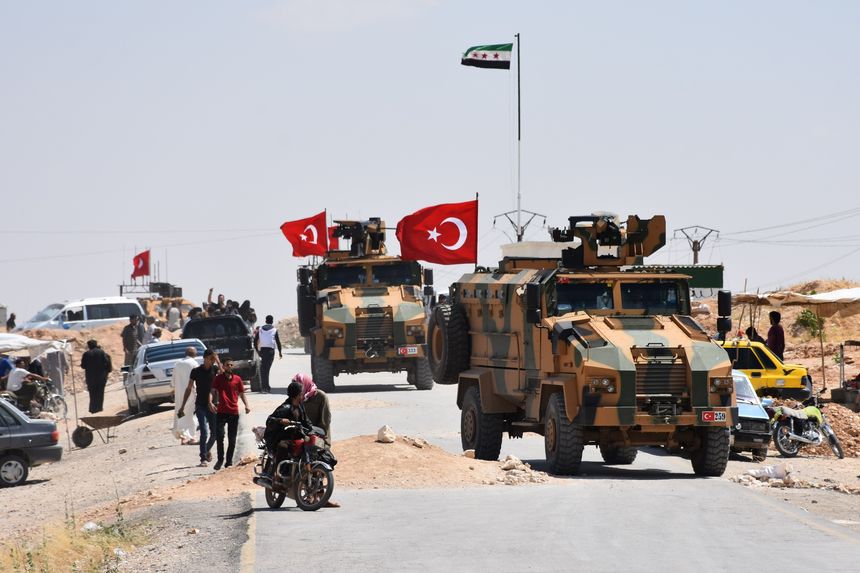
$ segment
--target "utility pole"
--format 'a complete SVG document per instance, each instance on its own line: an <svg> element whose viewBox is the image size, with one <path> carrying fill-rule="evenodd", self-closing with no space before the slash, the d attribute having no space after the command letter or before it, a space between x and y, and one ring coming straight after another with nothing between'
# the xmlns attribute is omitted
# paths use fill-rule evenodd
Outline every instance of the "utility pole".
<svg viewBox="0 0 860 573"><path fill-rule="evenodd" d="M683 234L687 240L693 253L693 265L699 264L699 254L709 236L715 233L717 237L720 231L696 225L675 230L674 237L677 237L679 232Z"/></svg>

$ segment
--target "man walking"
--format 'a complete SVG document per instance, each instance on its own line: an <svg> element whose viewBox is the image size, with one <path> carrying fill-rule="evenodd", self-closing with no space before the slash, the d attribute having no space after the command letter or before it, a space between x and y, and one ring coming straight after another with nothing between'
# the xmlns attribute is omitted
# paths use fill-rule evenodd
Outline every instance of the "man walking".
<svg viewBox="0 0 860 573"><path fill-rule="evenodd" d="M204 360L203 364L193 369L190 374L190 380L194 383L188 385L185 391L178 414L180 418L184 416L184 410L193 390L196 390L194 413L198 423L200 434L199 440L200 450L200 467L205 467L212 457L211 450L216 440L216 413L210 409L210 396L213 380L217 375L221 366L217 354L211 349L205 349L204 354Z"/></svg>
<svg viewBox="0 0 860 573"><path fill-rule="evenodd" d="M275 348L277 348L279 358L282 358L282 346L278 334L277 329L273 324L273 315L267 315L265 319L265 324L256 331L255 338L255 344L260 355L261 359L261 389L262 393L271 393L270 380L270 373L275 354Z"/></svg>
<svg viewBox="0 0 860 573"><path fill-rule="evenodd" d="M130 315L128 324L122 330L121 335L125 356L124 365L129 366L134 362L135 355L141 344L141 337L138 331L139 318L138 315Z"/></svg>
<svg viewBox="0 0 860 573"><path fill-rule="evenodd" d="M93 414L103 411L104 391L107 381L108 374L112 371L112 362L110 356L99 347L97 341L92 339L87 342L88 350L82 355L80 367L85 371L85 379L90 401L89 404L89 412Z"/></svg>
<svg viewBox="0 0 860 573"><path fill-rule="evenodd" d="M216 412L216 424L217 458L214 468L217 472L222 466L228 467L232 465L239 419L238 399L242 400L247 415L250 411L244 392L244 386L241 378L233 373L233 362L228 358L223 363L223 371L214 378L210 395L210 411ZM227 436L228 444L225 458L224 445L224 438L225 424L227 428ZM213 401L217 400L217 407Z"/></svg>
<svg viewBox="0 0 860 573"><path fill-rule="evenodd" d="M174 387L174 401L175 409L173 431L175 437L184 445L199 443L194 439L195 425L195 418L191 416L185 416L182 407L184 403L183 397L193 389L190 380L191 372L198 367L197 357L197 349L190 345L185 352L185 358L176 362L173 369L172 380Z"/></svg>

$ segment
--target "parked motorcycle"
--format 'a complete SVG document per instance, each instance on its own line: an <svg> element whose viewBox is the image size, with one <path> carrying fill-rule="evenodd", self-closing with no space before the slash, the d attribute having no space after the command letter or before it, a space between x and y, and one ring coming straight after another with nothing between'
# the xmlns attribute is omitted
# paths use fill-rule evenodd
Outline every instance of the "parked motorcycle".
<svg viewBox="0 0 860 573"><path fill-rule="evenodd" d="M298 507L305 511L315 511L324 506L332 494L334 485L333 467L337 462L329 450L316 445L316 438L324 440L326 436L324 430L315 426L309 428L298 425L290 425L285 428L294 428L301 433L302 439L285 441L281 444L289 444L288 455L275 466L274 454L269 450L263 438L263 428L255 428L255 433L261 453L259 462L254 469L256 476L252 481L265 488L266 503L272 508L280 508L287 497L294 499Z"/></svg>
<svg viewBox="0 0 860 573"><path fill-rule="evenodd" d="M774 445L781 455L789 458L796 457L801 449L806 446L817 446L827 441L833 453L840 459L844 458L844 453L838 439L829 424L819 404L820 392L814 394L802 403L803 408L795 409L784 406L772 407L772 400L765 409L771 417L771 423Z"/></svg>
<svg viewBox="0 0 860 573"><path fill-rule="evenodd" d="M8 391L4 391L0 394L0 398L4 399L16 406L17 408L32 418L37 418L41 412L50 412L61 418L66 419L68 412L68 407L63 397L57 392L56 388L51 380L44 382L37 380L28 383L36 387L32 398L26 403L17 396L14 392Z"/></svg>

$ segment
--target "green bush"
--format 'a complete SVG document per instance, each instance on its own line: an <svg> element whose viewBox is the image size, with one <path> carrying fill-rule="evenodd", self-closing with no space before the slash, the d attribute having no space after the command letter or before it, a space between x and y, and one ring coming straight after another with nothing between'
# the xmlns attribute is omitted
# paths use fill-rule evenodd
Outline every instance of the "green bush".
<svg viewBox="0 0 860 573"><path fill-rule="evenodd" d="M822 332L824 325L824 319L818 316L809 309L805 309L800 314L795 322L795 324L808 330L812 336L817 337Z"/></svg>

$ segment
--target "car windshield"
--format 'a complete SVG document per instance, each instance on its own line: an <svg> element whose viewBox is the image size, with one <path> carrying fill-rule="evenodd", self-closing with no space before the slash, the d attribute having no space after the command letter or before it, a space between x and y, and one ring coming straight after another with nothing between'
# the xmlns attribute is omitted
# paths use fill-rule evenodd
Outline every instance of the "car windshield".
<svg viewBox="0 0 860 573"><path fill-rule="evenodd" d="M646 314L659 315L686 314L683 310L682 302L679 292L678 284L674 282L649 282L645 283L621 283L621 304L624 309L640 309L645 310Z"/></svg>
<svg viewBox="0 0 860 573"><path fill-rule="evenodd" d="M565 283L560 280L556 287L557 299L556 314L561 315L576 311L613 309L612 282L590 283Z"/></svg>
<svg viewBox="0 0 860 573"><path fill-rule="evenodd" d="M205 349L201 343L195 341L193 342L180 342L169 344L150 347L145 350L145 356L144 360L146 363L176 360L179 360L185 357L186 349L190 346L195 347L198 352L198 356L202 356Z"/></svg>
<svg viewBox="0 0 860 573"><path fill-rule="evenodd" d="M364 284L366 275L364 266L335 266L321 265L318 270L318 284L320 289L327 288L333 286L348 286Z"/></svg>
<svg viewBox="0 0 860 573"><path fill-rule="evenodd" d="M217 338L243 336L248 336L249 334L244 322L240 318L236 317L234 318L220 318L216 320L193 320L186 325L183 334L183 338L197 338L205 340Z"/></svg>
<svg viewBox="0 0 860 573"><path fill-rule="evenodd" d="M736 375L733 377L737 401L740 402L755 404L759 404L758 398L753 388L751 383L747 377L742 375Z"/></svg>
<svg viewBox="0 0 860 573"><path fill-rule="evenodd" d="M394 264L376 265L371 266L372 274L372 282L375 284L398 285L416 285L420 284L420 273L418 263L408 262Z"/></svg>
<svg viewBox="0 0 860 573"><path fill-rule="evenodd" d="M55 319L64 306L63 304L51 304L40 311L30 319L30 322L42 322L51 321Z"/></svg>

